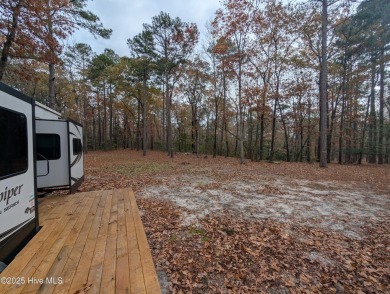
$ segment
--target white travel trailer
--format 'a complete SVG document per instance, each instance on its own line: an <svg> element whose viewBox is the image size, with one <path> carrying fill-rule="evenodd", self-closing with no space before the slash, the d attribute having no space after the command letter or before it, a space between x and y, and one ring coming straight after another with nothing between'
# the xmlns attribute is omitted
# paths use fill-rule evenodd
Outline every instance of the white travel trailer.
<svg viewBox="0 0 390 294"><path fill-rule="evenodd" d="M62 119L61 114L37 102L35 103L36 140L37 168L37 186L38 190L58 189L69 189L71 193L74 193L84 180L83 151L82 145L83 143L83 129L81 125L74 121L69 119Z"/></svg>
<svg viewBox="0 0 390 294"><path fill-rule="evenodd" d="M32 237L39 229L37 202L36 179L35 142L35 124L34 120L35 112L35 104L34 100L9 87L4 84L0 83L0 136L1 140L0 145L0 272L3 263L8 264L18 252Z"/></svg>
<svg viewBox="0 0 390 294"><path fill-rule="evenodd" d="M70 193L74 193L84 180L83 165L83 130L81 125L69 119L62 119L60 114L25 95L0 82L0 150L0 273L3 265L9 263L20 250L32 237L39 230L38 211L38 190L53 189L69 189Z"/></svg>

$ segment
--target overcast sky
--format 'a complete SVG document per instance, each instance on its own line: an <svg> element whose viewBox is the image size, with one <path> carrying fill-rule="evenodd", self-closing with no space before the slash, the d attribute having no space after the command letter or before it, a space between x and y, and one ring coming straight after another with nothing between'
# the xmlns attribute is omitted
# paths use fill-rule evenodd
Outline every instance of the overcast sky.
<svg viewBox="0 0 390 294"><path fill-rule="evenodd" d="M185 22L192 22L196 23L203 39L206 31L205 26L213 17L216 10L220 7L219 0L104 0L95 0L89 2L87 9L99 16L105 27L113 29L113 34L109 40L105 40L100 38L94 39L88 32L81 30L77 31L69 40L71 45L75 43L86 43L90 45L93 51L100 55L106 47L112 49L121 56L129 55L129 50L127 44L127 39L132 37L141 32L143 23L151 23L152 17L157 15L162 11L169 13L171 17L178 17Z"/></svg>

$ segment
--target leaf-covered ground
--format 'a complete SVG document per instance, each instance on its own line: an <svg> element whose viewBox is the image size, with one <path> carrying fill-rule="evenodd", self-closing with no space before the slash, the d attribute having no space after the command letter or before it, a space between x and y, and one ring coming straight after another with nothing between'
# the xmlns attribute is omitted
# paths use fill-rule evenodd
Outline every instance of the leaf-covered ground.
<svg viewBox="0 0 390 294"><path fill-rule="evenodd" d="M319 168L317 164L249 162L241 166L237 159L220 157L216 158L177 153L173 160L161 152L151 152L144 158L141 152L125 150L109 152L89 152L85 157L85 182L80 189L84 191L112 188L132 187L136 192L137 200L164 293L390 293L390 166L363 165L357 166L332 164L326 169Z"/></svg>

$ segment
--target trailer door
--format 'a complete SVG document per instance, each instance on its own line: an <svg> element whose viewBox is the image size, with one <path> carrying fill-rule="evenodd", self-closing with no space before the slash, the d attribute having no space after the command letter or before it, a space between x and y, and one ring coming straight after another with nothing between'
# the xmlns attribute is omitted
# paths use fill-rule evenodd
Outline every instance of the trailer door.
<svg viewBox="0 0 390 294"><path fill-rule="evenodd" d="M69 181L68 164L69 160L68 147L67 122L64 120L54 120L36 119L36 134L37 170L37 185L38 189L43 188L49 188L65 186L69 186Z"/></svg>
<svg viewBox="0 0 390 294"><path fill-rule="evenodd" d="M70 180L69 178L70 186L70 192L75 193L77 189L82 183L84 179L84 169L83 146L83 129L82 125L78 124L78 123L68 119L69 146L69 166L70 172L69 170Z"/></svg>
<svg viewBox="0 0 390 294"><path fill-rule="evenodd" d="M0 138L1 142L0 147L0 261L8 264L17 253L28 241L35 233L38 229L38 216L35 179L34 126L34 101L30 98L5 85L0 82Z"/></svg>

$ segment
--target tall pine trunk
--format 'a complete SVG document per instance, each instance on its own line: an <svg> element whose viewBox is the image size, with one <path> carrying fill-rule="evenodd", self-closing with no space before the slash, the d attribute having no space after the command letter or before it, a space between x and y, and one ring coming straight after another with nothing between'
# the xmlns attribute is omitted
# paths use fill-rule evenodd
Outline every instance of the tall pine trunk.
<svg viewBox="0 0 390 294"><path fill-rule="evenodd" d="M340 117L339 136L339 148L338 161L339 165L344 163L343 156L343 143L344 137L343 139L344 131L344 120L345 106L347 97L347 93L346 72L346 62L345 59L343 65L344 69L343 73L342 92L342 101Z"/></svg>
<svg viewBox="0 0 390 294"><path fill-rule="evenodd" d="M238 95L239 103L238 132L239 153L240 155L240 164L244 164L244 143L243 145L244 137L244 124L243 111L242 90L242 60L240 56L240 58L238 67Z"/></svg>
<svg viewBox="0 0 390 294"><path fill-rule="evenodd" d="M288 133L287 124L284 118L283 119L283 114L282 110L279 99L278 101L278 106L280 115L283 128L284 132L285 145L286 149L286 161L289 162L290 162L290 153L289 140Z"/></svg>
<svg viewBox="0 0 390 294"><path fill-rule="evenodd" d="M308 130L307 147L307 162L311 162L311 135L312 131L311 122L311 106L312 106L310 98L309 97L308 106Z"/></svg>
<svg viewBox="0 0 390 294"><path fill-rule="evenodd" d="M271 144L269 157L269 161L272 162L274 157L274 149L275 141L276 123L276 118L277 100L279 98L275 97L274 105L273 110L272 126L271 139Z"/></svg>
<svg viewBox="0 0 390 294"><path fill-rule="evenodd" d="M142 144L141 139L141 109L142 107L140 99L137 99L137 113L136 130L136 135L137 149L135 150L139 151L140 150L142 146L140 145ZM138 95L140 95L141 94L139 90L139 92Z"/></svg>
<svg viewBox="0 0 390 294"><path fill-rule="evenodd" d="M321 44L321 58L320 81L320 151L320 167L327 167L327 70L327 38L328 16L328 0L322 0L322 28L321 33L322 37Z"/></svg>
<svg viewBox="0 0 390 294"><path fill-rule="evenodd" d="M264 85L264 89L262 95L262 103L260 121L260 141L259 146L259 160L263 160L264 152L264 137L265 131L264 133L265 123L265 111L266 103L267 83L265 78L263 79Z"/></svg>
<svg viewBox="0 0 390 294"><path fill-rule="evenodd" d="M109 88L109 149L111 150L113 147L113 100L112 85L110 81Z"/></svg>
<svg viewBox="0 0 390 294"><path fill-rule="evenodd" d="M214 107L215 113L214 133L213 151L213 157L215 158L217 154L217 139L218 121L219 117L218 112L219 99L216 95L214 98L214 103L215 103Z"/></svg>
<svg viewBox="0 0 390 294"><path fill-rule="evenodd" d="M366 112L364 121L363 126L361 139L360 146L360 152L358 160L358 164L361 164L362 162L363 154L364 152L365 136L366 131L367 127L367 122L369 118L370 104L371 95L369 95L368 98Z"/></svg>
<svg viewBox="0 0 390 294"><path fill-rule="evenodd" d="M167 150L167 148L166 141L167 143L166 136L166 102L167 100L166 95L167 97L164 87L165 89L165 85L164 83L162 91L163 95L162 100L163 103L162 104L163 109L162 110L162 114L161 121L162 119L161 130L161 134L162 148Z"/></svg>
<svg viewBox="0 0 390 294"><path fill-rule="evenodd" d="M166 116L167 124L166 122L167 127L166 131L167 135L167 150L168 154L172 159L173 157L173 141L172 143L173 138L172 134L171 115L171 106L172 98L170 94L169 87L168 73L166 71L165 76L165 86L166 106Z"/></svg>
<svg viewBox="0 0 390 294"><path fill-rule="evenodd" d="M385 69L384 52L385 50L383 46L380 51L380 57L379 61L380 63L380 79L379 84L380 88L379 97L379 107L378 136L379 140L378 143L378 164L383 164L384 162L384 89Z"/></svg>
<svg viewBox="0 0 390 294"><path fill-rule="evenodd" d="M97 101L98 119L98 148L101 149L102 145L102 132L101 115L101 108L100 97L100 93L98 89L97 94Z"/></svg>
<svg viewBox="0 0 390 294"><path fill-rule="evenodd" d="M144 76L143 81L143 156L146 156L147 154L147 146L148 142L147 129L147 99L146 76Z"/></svg>
<svg viewBox="0 0 390 294"><path fill-rule="evenodd" d="M104 82L103 87L103 123L102 127L103 145L103 149L106 150L107 148L107 117L106 100L106 86Z"/></svg>
<svg viewBox="0 0 390 294"><path fill-rule="evenodd" d="M368 162L371 163L376 163L376 124L375 91L375 85L376 67L376 63L374 58L372 59L371 74L371 83L370 104L369 102L370 108L369 123L368 146Z"/></svg>

